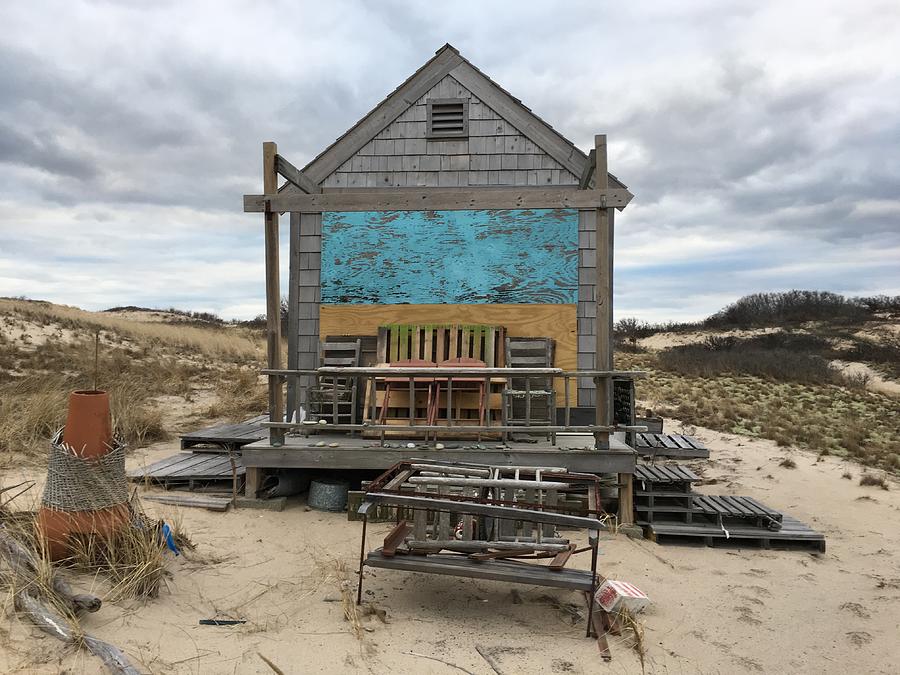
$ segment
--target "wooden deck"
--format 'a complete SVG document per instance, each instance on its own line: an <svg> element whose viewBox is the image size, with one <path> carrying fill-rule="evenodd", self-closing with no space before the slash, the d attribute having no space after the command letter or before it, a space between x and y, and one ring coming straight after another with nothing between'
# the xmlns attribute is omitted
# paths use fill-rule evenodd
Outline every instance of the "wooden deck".
<svg viewBox="0 0 900 675"><path fill-rule="evenodd" d="M385 470L397 462L411 458L475 463L495 465L564 467L570 471L594 473L630 473L634 471L636 454L627 444L615 438L610 439L611 450L601 452L593 449L593 437L587 434L557 435L557 445L553 446L545 439L537 437L535 443L516 442L447 440L443 442L444 448L439 450L420 441L411 448L407 447L407 441L392 439L382 448L376 441L355 436L323 433L306 437L288 436L283 446L273 447L267 438L243 447L243 466L263 469L284 468L365 469Z"/></svg>
<svg viewBox="0 0 900 675"><path fill-rule="evenodd" d="M181 448L186 449L201 446L208 446L211 452L217 450L222 451L237 450L250 443L263 439L268 436L268 432L262 428L261 423L268 420L268 414L257 416L236 424L226 424L209 427L181 435Z"/></svg>
<svg viewBox="0 0 900 675"><path fill-rule="evenodd" d="M148 466L130 470L127 474L129 480L138 482L149 481L170 486L180 484L192 487L195 482L220 481L232 481L232 470L229 456L219 453L203 453L181 452L158 461ZM246 471L239 456L235 457L237 474L239 478L244 476Z"/></svg>

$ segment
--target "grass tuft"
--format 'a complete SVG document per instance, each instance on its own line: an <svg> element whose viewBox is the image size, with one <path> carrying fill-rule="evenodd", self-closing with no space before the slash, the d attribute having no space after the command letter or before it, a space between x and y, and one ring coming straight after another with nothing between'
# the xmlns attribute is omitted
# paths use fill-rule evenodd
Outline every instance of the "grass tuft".
<svg viewBox="0 0 900 675"><path fill-rule="evenodd" d="M872 486L879 487L885 491L889 490L889 486L886 480L883 476L878 476L868 473L864 473L861 477L859 483L860 486Z"/></svg>

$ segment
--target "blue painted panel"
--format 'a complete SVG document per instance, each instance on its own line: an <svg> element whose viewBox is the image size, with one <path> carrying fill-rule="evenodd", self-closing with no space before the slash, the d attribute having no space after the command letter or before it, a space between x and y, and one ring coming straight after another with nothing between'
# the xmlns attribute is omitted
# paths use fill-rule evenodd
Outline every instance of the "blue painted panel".
<svg viewBox="0 0 900 675"><path fill-rule="evenodd" d="M578 228L577 209L542 209L538 210L487 210L395 212L327 212L322 216L322 303L333 304L487 304L508 303L569 304L577 302Z"/></svg>

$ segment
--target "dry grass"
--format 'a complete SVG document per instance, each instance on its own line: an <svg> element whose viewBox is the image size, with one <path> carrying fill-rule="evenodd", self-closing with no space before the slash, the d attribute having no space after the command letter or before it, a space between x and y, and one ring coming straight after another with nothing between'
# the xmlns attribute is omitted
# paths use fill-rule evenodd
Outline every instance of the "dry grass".
<svg viewBox="0 0 900 675"><path fill-rule="evenodd" d="M896 472L900 467L900 408L895 397L836 384L788 381L748 374L722 373L702 376L663 369L654 354L619 353L616 357L617 368L648 371L648 377L637 383L637 396L658 412L690 424L703 426L721 431L774 440L780 445L811 450L817 453L852 458L864 464Z"/></svg>
<svg viewBox="0 0 900 675"><path fill-rule="evenodd" d="M639 657L642 672L645 672L645 662L646 648L644 642L644 629L643 622L639 622L629 610L623 607L618 613L617 619L622 629L623 636L630 643L631 647Z"/></svg>
<svg viewBox="0 0 900 675"><path fill-rule="evenodd" d="M57 563L50 563L45 547L36 532L34 504L23 510L16 510L13 498L4 502L0 508L0 524L32 553L38 564L37 574L26 582L38 593L31 593L53 603L55 608L71 619L75 619L70 607L60 604L57 596L49 591L51 577L60 566L94 578L101 577L110 584L104 599L113 602L125 599L144 599L157 597L162 583L169 574L168 565L174 554L168 552L162 531L164 521L151 519L143 511L137 498L131 501L132 520L130 524L110 534L93 534L70 537L71 556ZM182 551L191 551L195 546L177 521L169 521L175 545ZM17 583L9 571L0 566L0 589L10 590L12 584Z"/></svg>
<svg viewBox="0 0 900 675"><path fill-rule="evenodd" d="M225 372L219 378L216 390L217 400L205 412L207 416L212 418L221 417L233 419L244 418L249 415L266 410L268 405L267 390L264 379L260 377L256 369L233 368Z"/></svg>
<svg viewBox="0 0 900 675"><path fill-rule="evenodd" d="M213 390L219 401L208 410L196 409L199 414L236 419L266 410L265 392L256 375L264 345L258 334L239 327L202 327L160 323L147 323L43 303L0 299L0 463L11 461L13 456L37 458L45 455L48 438L64 423L68 393L76 389L92 389L95 385L109 391L115 428L131 448L167 438L174 429L168 429L158 397L180 397L188 407L199 390ZM99 328L100 356L95 373L94 342Z"/></svg>
<svg viewBox="0 0 900 675"><path fill-rule="evenodd" d="M39 325L54 324L70 330L93 332L97 330L111 331L146 346L154 348L163 347L191 350L215 358L258 360L264 356L264 345L257 332L238 327L211 328L154 322L141 322L122 317L84 311L78 308L28 300L0 299L0 314L14 315Z"/></svg>
<svg viewBox="0 0 900 675"><path fill-rule="evenodd" d="M861 477L859 483L860 486L874 486L879 487L885 491L889 490L889 486L884 476L878 476L868 473L864 473Z"/></svg>

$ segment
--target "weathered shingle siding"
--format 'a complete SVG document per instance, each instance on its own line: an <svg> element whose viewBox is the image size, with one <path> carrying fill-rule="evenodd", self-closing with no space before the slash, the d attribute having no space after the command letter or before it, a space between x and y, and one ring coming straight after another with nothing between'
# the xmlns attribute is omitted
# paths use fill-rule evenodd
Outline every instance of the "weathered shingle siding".
<svg viewBox="0 0 900 675"><path fill-rule="evenodd" d="M555 160L492 109L475 97L449 74L321 183L324 188L357 187L442 187L508 185L576 185L579 179ZM427 100L431 98L463 98L469 101L469 137L461 139L434 140L426 138Z"/></svg>

